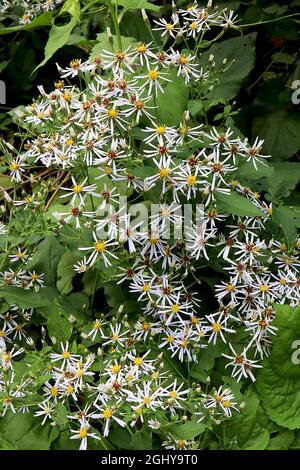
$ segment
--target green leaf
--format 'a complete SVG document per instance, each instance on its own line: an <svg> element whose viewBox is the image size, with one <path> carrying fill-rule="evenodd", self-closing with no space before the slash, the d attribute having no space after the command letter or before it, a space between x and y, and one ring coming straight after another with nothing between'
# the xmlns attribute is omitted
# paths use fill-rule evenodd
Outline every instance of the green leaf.
<svg viewBox="0 0 300 470"><path fill-rule="evenodd" d="M104 283L104 287L105 297L107 302L110 306L115 307L119 306L124 303L124 295L122 290L120 286L115 283Z"/></svg>
<svg viewBox="0 0 300 470"><path fill-rule="evenodd" d="M56 414L55 415L55 421L58 425L62 426L68 423L68 411L66 407L61 403L60 402L56 404L55 409Z"/></svg>
<svg viewBox="0 0 300 470"><path fill-rule="evenodd" d="M250 450L260 450L265 449L269 441L269 434L268 430L263 428L259 422L257 414L259 409L260 399L254 387L250 385L244 397L244 400L246 404L244 408L240 410L240 413L234 415L226 427L226 437L232 440L236 439L239 449Z"/></svg>
<svg viewBox="0 0 300 470"><path fill-rule="evenodd" d="M74 267L74 263L78 260L75 254L69 250L63 254L58 264L57 271L58 280L57 283L57 288L61 294L68 294L73 288L72 284L72 280L75 274Z"/></svg>
<svg viewBox="0 0 300 470"><path fill-rule="evenodd" d="M282 229L285 235L288 244L290 244L296 240L298 235L298 230L300 227L300 206L293 207L293 206L287 207L289 206L282 206L278 207L274 207L273 212L273 216L272 218L274 222L277 222Z"/></svg>
<svg viewBox="0 0 300 470"><path fill-rule="evenodd" d="M88 295L92 295L94 291L95 292L100 288L102 287L102 282L101 277L96 269L88 269L84 274L83 278L84 288L84 292Z"/></svg>
<svg viewBox="0 0 300 470"><path fill-rule="evenodd" d="M117 427L113 427L109 434L109 439L112 444L116 446L116 448L130 450L132 450L132 445L131 436L129 432L125 429L119 426Z"/></svg>
<svg viewBox="0 0 300 470"><path fill-rule="evenodd" d="M59 431L47 423L43 427L41 424L41 420L28 413L23 414L19 413L15 414L9 413L1 419L0 426L0 431L6 440L21 450L49 450L52 441L56 439Z"/></svg>
<svg viewBox="0 0 300 470"><path fill-rule="evenodd" d="M54 302L51 309L48 309L45 315L47 319L47 324L49 336L56 338L57 341L67 341L71 337L73 329L72 324L65 318L64 318L62 309L60 305Z"/></svg>
<svg viewBox="0 0 300 470"><path fill-rule="evenodd" d="M43 14L42 14L37 17L31 22L29 24L23 25L19 25L0 29L0 36L3 35L23 30L29 30L46 26L51 25L51 22L53 14L52 12L47 12Z"/></svg>
<svg viewBox="0 0 300 470"><path fill-rule="evenodd" d="M60 26L53 24L49 34L49 37L46 45L44 54L45 56L44 60L37 66L35 70L36 70L46 64L50 58L54 55L56 51L60 49L66 44L73 29L80 20L80 0L67 0L64 4L60 11L59 16L65 13L69 13L71 17L70 21L66 25Z"/></svg>
<svg viewBox="0 0 300 470"><path fill-rule="evenodd" d="M15 446L11 443L5 439L4 438L2 434L0 434L0 450L18 450L16 446Z"/></svg>
<svg viewBox="0 0 300 470"><path fill-rule="evenodd" d="M267 164L263 163L257 163L257 169L255 169L254 165L250 162L244 162L239 166L238 171L238 176L246 178L248 180L256 180L265 177L272 179L272 177L274 173L274 168L271 166Z"/></svg>
<svg viewBox="0 0 300 470"><path fill-rule="evenodd" d="M230 99L235 97L255 64L255 49L256 33L252 33L250 34L229 39L216 43L209 48L209 50L203 53L200 60L200 65L206 68L210 54L214 54L214 61L216 65L216 70L224 69L223 60L227 58L227 65L232 64L227 71L222 74L216 86L206 96L207 99Z"/></svg>
<svg viewBox="0 0 300 470"><path fill-rule="evenodd" d="M299 182L300 178L300 167L299 163L289 162L276 162L271 165L274 169L274 173L266 178L265 182L264 187L266 187L272 201L276 200L276 199L280 200L289 195Z"/></svg>
<svg viewBox="0 0 300 470"><path fill-rule="evenodd" d="M205 383L208 375L208 371L214 367L215 362L216 358L220 357L224 351L223 343L217 342L216 345L211 344L210 347L202 350L198 359L198 362L192 367L190 372L191 376ZM214 281L213 285L216 283Z"/></svg>
<svg viewBox="0 0 300 470"><path fill-rule="evenodd" d="M294 308L283 305L276 305L276 316L272 324L278 328L277 334L273 340L273 348L270 357L264 361L264 367L258 372L256 386L266 411L270 418L278 424L291 430L300 428L300 369L299 365L295 359L295 351L293 347L294 342L299 340L300 336L300 307Z"/></svg>
<svg viewBox="0 0 300 470"><path fill-rule="evenodd" d="M106 32L101 32L103 33L98 33L96 37L96 43L92 49L90 56L92 58L96 57L102 54L103 50L106 50L112 52L114 51L114 47L117 47L118 42L117 37L116 35L112 35L112 42L108 41L108 36ZM124 50L130 46L131 45L135 44L136 40L132 37L127 37L121 36L122 45L123 49Z"/></svg>
<svg viewBox="0 0 300 470"><path fill-rule="evenodd" d="M192 439L197 436L203 433L204 432L206 427L203 423L199 423L195 420L191 420L183 424L177 425L179 424L169 426L168 429L170 432L180 439L188 439L186 440Z"/></svg>
<svg viewBox="0 0 300 470"><path fill-rule="evenodd" d="M253 133L260 136L265 139L264 146L265 152L271 155L274 160L285 160L293 156L298 151L299 146L300 117L298 112L294 111L287 112L286 109L274 110L273 111L267 108L260 108L255 114L255 118L253 122Z"/></svg>
<svg viewBox="0 0 300 470"><path fill-rule="evenodd" d="M10 286L2 286L0 289L0 298L4 298L9 305L16 305L21 308L40 307L46 307L50 305L52 300L57 294L56 290L52 288L46 287L40 288L38 292L23 289L18 287Z"/></svg>
<svg viewBox="0 0 300 470"><path fill-rule="evenodd" d="M231 192L229 195L220 193L217 193L215 197L216 197L217 205L219 209L223 210L227 213L242 216L252 216L254 217L263 215L262 211L258 208L250 201L244 197L240 195L235 192Z"/></svg>
<svg viewBox="0 0 300 470"><path fill-rule="evenodd" d="M284 431L278 433L276 436L271 438L267 447L266 446L266 450L288 450L292 444L294 440L295 436L294 432L287 430L282 430Z"/></svg>
<svg viewBox="0 0 300 470"><path fill-rule="evenodd" d="M182 120L184 111L187 109L189 93L188 87L186 85L182 77L177 77L175 72L167 74L167 78L171 80L171 83L168 83L164 89L164 93L160 92L157 97L158 108L158 112L161 123L167 125L178 125Z"/></svg>
<svg viewBox="0 0 300 470"><path fill-rule="evenodd" d="M137 167L132 170L132 173L136 176L144 180L145 179L148 177L153 175L155 170L154 171L153 167L147 166L143 166L139 168Z"/></svg>
<svg viewBox="0 0 300 470"><path fill-rule="evenodd" d="M123 6L125 10L125 11L130 10L139 10L144 9L146 10L158 12L160 10L160 6L152 4L146 0L113 0L112 3L119 6Z"/></svg>
<svg viewBox="0 0 300 470"><path fill-rule="evenodd" d="M152 448L152 434L153 433L149 432L149 428L147 428L139 431L134 434L131 439L130 448L136 450L151 450Z"/></svg>
<svg viewBox="0 0 300 470"><path fill-rule="evenodd" d="M44 279L46 285L56 286L57 268L59 261L65 250L59 243L54 235L50 235L46 236L44 240L38 245L34 254L31 260L27 264L27 269L31 270L34 269L39 273L45 273Z"/></svg>
<svg viewBox="0 0 300 470"><path fill-rule="evenodd" d="M192 117L195 117L202 112L204 107L204 103L203 101L198 99L199 100L190 100L188 103L188 108L189 112Z"/></svg>

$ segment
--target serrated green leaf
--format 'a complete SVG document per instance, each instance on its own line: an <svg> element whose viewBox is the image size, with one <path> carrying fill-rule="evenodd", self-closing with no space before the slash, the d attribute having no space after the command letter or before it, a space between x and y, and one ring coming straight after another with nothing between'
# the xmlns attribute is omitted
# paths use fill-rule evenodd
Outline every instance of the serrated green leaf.
<svg viewBox="0 0 300 470"><path fill-rule="evenodd" d="M259 178L267 177L271 179L274 173L274 167L264 163L257 163L257 170L251 162L244 162L239 166L238 171L238 177L243 177L247 179L254 180L261 179Z"/></svg>
<svg viewBox="0 0 300 470"><path fill-rule="evenodd" d="M60 11L59 16L65 13L69 13L71 17L70 21L66 25L60 26L53 24L49 34L49 37L46 45L44 54L45 56L43 61L37 66L35 70L36 70L46 64L50 58L54 55L56 51L63 47L67 42L72 31L80 19L80 0L67 0L64 4Z"/></svg>
<svg viewBox="0 0 300 470"><path fill-rule="evenodd" d="M223 99L230 99L235 97L255 64L255 51L256 33L252 33L250 34L229 39L219 42L210 47L209 50L204 52L201 57L200 63L203 67L207 66L209 56L213 53L216 66L216 70L224 69L223 60L227 58L227 65L232 64L226 72L221 75L218 83L206 97L206 99L214 98L214 100Z"/></svg>
<svg viewBox="0 0 300 470"><path fill-rule="evenodd" d="M40 307L45 307L49 306L57 294L57 292L55 289L47 287L39 288L41 289L37 292L32 291L13 286L2 286L0 289L0 297L5 299L9 305L16 305L21 308Z"/></svg>
<svg viewBox="0 0 300 470"><path fill-rule="evenodd" d="M152 4L146 0L113 0L112 3L124 7L125 11L130 10L139 10L143 9L156 12L160 10L160 6Z"/></svg>
<svg viewBox="0 0 300 470"><path fill-rule="evenodd" d="M205 431L205 425L202 423L200 423L195 420L191 420L183 424L180 424L172 425L168 427L168 431L173 434L177 437L181 439L192 439L197 436L201 434Z"/></svg>
<svg viewBox="0 0 300 470"><path fill-rule="evenodd" d="M294 432L287 430L283 430L280 432L275 436L271 438L267 447L266 446L266 450L288 450L292 444L294 440L295 436Z"/></svg>
<svg viewBox="0 0 300 470"><path fill-rule="evenodd" d="M276 305L276 316L272 324L278 328L277 334L273 340L273 349L269 358L264 361L264 366L258 373L256 387L263 403L264 408L272 420L279 425L292 430L300 428L300 368L298 363L293 358L294 350L292 346L295 340L299 340L300 334L300 307L296 308L282 305Z"/></svg>
<svg viewBox="0 0 300 470"><path fill-rule="evenodd" d="M40 273L44 273L44 280L46 285L52 286L56 285L57 272L57 268L59 261L65 250L59 243L54 235L51 234L46 236L44 240L38 245L34 254L31 259L27 264L27 269L31 270L33 269Z"/></svg>
<svg viewBox="0 0 300 470"><path fill-rule="evenodd" d="M240 195L235 192L231 192L229 195L220 193L216 194L217 207L222 210L223 210L227 213L242 216L252 216L254 217L263 215L262 211L257 207L250 201L245 197Z"/></svg>
<svg viewBox="0 0 300 470"><path fill-rule="evenodd" d="M77 256L69 250L67 250L60 259L57 269L57 274L58 278L57 283L57 288L61 294L68 294L72 289L72 280L75 275L74 264L77 260Z"/></svg>
<svg viewBox="0 0 300 470"><path fill-rule="evenodd" d="M15 414L9 413L1 419L0 426L0 431L6 440L21 450L49 450L52 441L57 438L59 431L58 429L54 430L52 426L47 422L43 427L41 424L41 420L28 413L23 414L19 413Z"/></svg>
<svg viewBox="0 0 300 470"><path fill-rule="evenodd" d="M172 81L164 87L164 93L160 92L157 97L158 108L158 112L159 118L162 124L167 125L178 125L182 121L184 112L187 108L188 104L189 91L182 77L177 77L175 72L167 74L167 78Z"/></svg>
<svg viewBox="0 0 300 470"><path fill-rule="evenodd" d="M273 212L273 218L274 222L277 222L282 229L285 235L288 244L290 244L296 240L298 236L298 230L300 227L300 207L284 206L274 207Z"/></svg>

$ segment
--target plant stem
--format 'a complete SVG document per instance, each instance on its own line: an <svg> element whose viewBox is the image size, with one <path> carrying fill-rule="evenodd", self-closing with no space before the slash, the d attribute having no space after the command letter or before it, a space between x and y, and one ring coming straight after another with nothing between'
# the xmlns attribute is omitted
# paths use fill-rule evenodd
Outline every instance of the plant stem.
<svg viewBox="0 0 300 470"><path fill-rule="evenodd" d="M284 19L291 18L295 16L299 16L300 14L300 13L296 13L288 15L278 18L276 18L268 20L258 22L254 23L248 24L239 25L239 28L243 28L248 27L255 26L263 24L275 22L280 21Z"/></svg>
<svg viewBox="0 0 300 470"><path fill-rule="evenodd" d="M122 49L122 43L120 31L117 14L116 14L118 6L118 4L116 4L116 8L115 11L112 5L111 0L108 0L108 5L111 16L114 26L115 31L117 38L118 47L121 51Z"/></svg>

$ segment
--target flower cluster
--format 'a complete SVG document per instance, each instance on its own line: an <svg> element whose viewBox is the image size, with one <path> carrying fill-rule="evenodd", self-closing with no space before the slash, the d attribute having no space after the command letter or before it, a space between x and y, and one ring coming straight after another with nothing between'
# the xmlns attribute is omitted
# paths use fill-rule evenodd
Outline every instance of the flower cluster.
<svg viewBox="0 0 300 470"><path fill-rule="evenodd" d="M58 6L63 3L64 0L26 0L3 0L1 7L1 13L13 14L18 16L18 23L25 25L31 23L37 16L43 13L53 10Z"/></svg>

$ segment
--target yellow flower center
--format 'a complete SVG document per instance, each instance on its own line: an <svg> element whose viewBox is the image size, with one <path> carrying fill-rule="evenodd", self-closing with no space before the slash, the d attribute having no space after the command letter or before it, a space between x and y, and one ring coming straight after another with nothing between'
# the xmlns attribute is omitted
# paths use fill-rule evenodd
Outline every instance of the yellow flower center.
<svg viewBox="0 0 300 470"><path fill-rule="evenodd" d="M187 64L188 60L187 59L184 55L180 55L179 59L178 60L178 61L180 65L184 65Z"/></svg>
<svg viewBox="0 0 300 470"><path fill-rule="evenodd" d="M120 61L124 59L125 57L125 53L124 51L120 51L115 54L116 58Z"/></svg>
<svg viewBox="0 0 300 470"><path fill-rule="evenodd" d="M87 437L88 432L86 427L82 427L81 429L80 427L79 436L82 440L83 439Z"/></svg>
<svg viewBox="0 0 300 470"><path fill-rule="evenodd" d="M117 116L119 112L118 110L111 108L109 109L108 109L107 113L110 119L115 119Z"/></svg>
<svg viewBox="0 0 300 470"><path fill-rule="evenodd" d="M99 320L95 320L93 324L92 329L97 330L99 330L101 327L101 322Z"/></svg>
<svg viewBox="0 0 300 470"><path fill-rule="evenodd" d="M155 128L157 134L162 135L164 134L166 130L165 126L158 126L157 128L156 126L156 130Z"/></svg>
<svg viewBox="0 0 300 470"><path fill-rule="evenodd" d="M71 94L67 92L66 91L63 95L64 100L67 101L71 101Z"/></svg>
<svg viewBox="0 0 300 470"><path fill-rule="evenodd" d="M177 396L177 392L174 390L170 391L169 394L170 398L175 399Z"/></svg>
<svg viewBox="0 0 300 470"><path fill-rule="evenodd" d="M13 171L15 171L19 169L20 167L18 163L14 162L10 165L10 170Z"/></svg>
<svg viewBox="0 0 300 470"><path fill-rule="evenodd" d="M154 70L149 70L148 75L149 79L153 80L157 80L158 76L159 76L159 72L158 71L153 69Z"/></svg>
<svg viewBox="0 0 300 470"><path fill-rule="evenodd" d="M111 174L113 170L112 169L111 167L105 167L104 171L106 175L107 175Z"/></svg>
<svg viewBox="0 0 300 470"><path fill-rule="evenodd" d="M270 289L269 288L266 284L262 284L260 287L260 291L262 292L266 292Z"/></svg>
<svg viewBox="0 0 300 470"><path fill-rule="evenodd" d="M74 186L73 186L72 190L77 194L82 192L83 187L80 185L76 185Z"/></svg>
<svg viewBox="0 0 300 470"><path fill-rule="evenodd" d="M58 395L58 388L56 387L51 387L50 391L51 395L52 396L54 397Z"/></svg>
<svg viewBox="0 0 300 470"><path fill-rule="evenodd" d="M103 241L98 241L95 245L95 249L96 251L101 253L105 252L106 248L105 242Z"/></svg>
<svg viewBox="0 0 300 470"><path fill-rule="evenodd" d="M145 44L142 44L137 47L137 51L142 54L146 52L147 48Z"/></svg>
<svg viewBox="0 0 300 470"><path fill-rule="evenodd" d="M70 356L70 352L66 351L62 353L62 357L65 359L68 359Z"/></svg>
<svg viewBox="0 0 300 470"><path fill-rule="evenodd" d="M190 186L192 186L196 185L197 181L197 180L196 176L195 176L191 175L193 176L188 176L186 182L187 180L187 184Z"/></svg>
<svg viewBox="0 0 300 470"><path fill-rule="evenodd" d="M173 304L171 307L171 311L172 313L177 314L179 312L180 306L177 304Z"/></svg>
<svg viewBox="0 0 300 470"><path fill-rule="evenodd" d="M119 364L115 364L111 367L111 371L115 374L119 373L121 369L120 365Z"/></svg>
<svg viewBox="0 0 300 470"><path fill-rule="evenodd" d="M228 284L227 283L226 288L228 292L232 292L235 291L235 286L232 284Z"/></svg>
<svg viewBox="0 0 300 470"><path fill-rule="evenodd" d="M214 323L212 326L213 331L215 332L219 332L222 328L221 324L217 323Z"/></svg>
<svg viewBox="0 0 300 470"><path fill-rule="evenodd" d="M149 292L150 290L150 285L148 284L144 284L141 288L142 291L145 292Z"/></svg>
<svg viewBox="0 0 300 470"><path fill-rule="evenodd" d="M105 420L109 420L112 416L112 412L111 409L107 408L103 411L103 417Z"/></svg>
<svg viewBox="0 0 300 470"><path fill-rule="evenodd" d="M170 215L170 211L166 208L163 208L161 212L161 216L164 218L166 218Z"/></svg>
<svg viewBox="0 0 300 470"><path fill-rule="evenodd" d="M170 172L171 171L167 168L162 168L161 170L160 168L160 173L159 173L161 178L165 178L169 176Z"/></svg>
<svg viewBox="0 0 300 470"><path fill-rule="evenodd" d="M232 405L231 404L230 400L226 400L223 402L223 406L226 408L228 408Z"/></svg>
<svg viewBox="0 0 300 470"><path fill-rule="evenodd" d="M166 24L166 28L168 31L172 31L174 29L174 25L170 23L168 23Z"/></svg>
<svg viewBox="0 0 300 470"><path fill-rule="evenodd" d="M134 360L134 364L138 366L140 366L143 362L143 358L139 357L136 357Z"/></svg>
<svg viewBox="0 0 300 470"><path fill-rule="evenodd" d="M145 405L149 405L151 402L152 401L150 397L145 397L143 401Z"/></svg>

